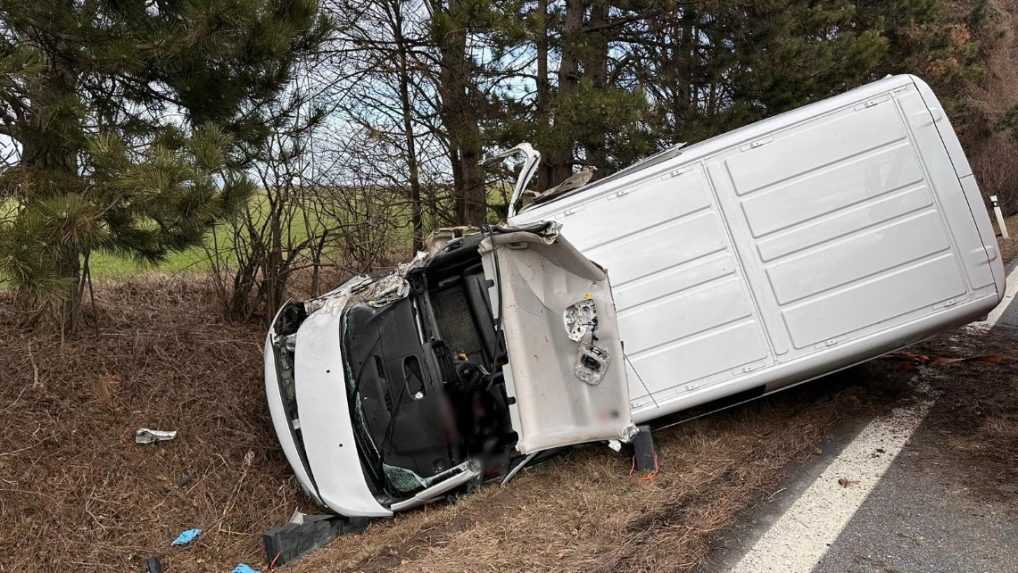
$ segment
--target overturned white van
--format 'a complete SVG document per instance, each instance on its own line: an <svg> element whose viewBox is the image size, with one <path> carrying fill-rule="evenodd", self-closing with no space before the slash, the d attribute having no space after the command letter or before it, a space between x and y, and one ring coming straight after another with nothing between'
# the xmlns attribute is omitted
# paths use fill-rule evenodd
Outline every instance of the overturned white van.
<svg viewBox="0 0 1018 573"><path fill-rule="evenodd" d="M536 454L561 446L600 440L627 440L635 424L699 406L754 398L877 356L988 312L1003 296L1003 270L985 206L955 134L931 90L915 76L894 76L695 145L670 149L600 181L514 211L539 156L526 145L516 149L526 156L510 207L509 226L459 238L384 278L358 277L317 300L287 304L275 318L265 346L266 391L277 435L301 484L320 503L345 516L382 516L432 500L479 479L508 476Z"/></svg>
<svg viewBox="0 0 1018 573"><path fill-rule="evenodd" d="M563 234L583 253L607 268L611 278L625 351L634 419L643 421L742 392L757 395L819 376L922 339L939 329L970 321L992 310L1004 293L1004 271L986 207L952 126L931 89L919 77L893 76L691 146L671 149L573 193L536 205L509 218L514 225L543 219L561 222Z"/></svg>

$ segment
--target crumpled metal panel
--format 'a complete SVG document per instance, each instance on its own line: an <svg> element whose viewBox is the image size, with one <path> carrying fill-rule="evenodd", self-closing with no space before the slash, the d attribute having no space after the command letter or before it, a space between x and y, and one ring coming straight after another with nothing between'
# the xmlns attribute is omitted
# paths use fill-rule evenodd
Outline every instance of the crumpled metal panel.
<svg viewBox="0 0 1018 573"><path fill-rule="evenodd" d="M500 313L510 362L505 367L508 388L517 400L511 409L514 428L519 435L517 450L524 454L561 446L601 440L628 439L632 432L628 390L613 300L607 275L603 269L586 258L561 237L541 237L525 231L490 236L480 244L486 276L500 281L489 290L494 312ZM596 318L596 326L567 328L567 309L578 303L592 313L576 314L577 321ZM591 368L600 369L596 377L591 375ZM586 359L593 352L599 360Z"/></svg>

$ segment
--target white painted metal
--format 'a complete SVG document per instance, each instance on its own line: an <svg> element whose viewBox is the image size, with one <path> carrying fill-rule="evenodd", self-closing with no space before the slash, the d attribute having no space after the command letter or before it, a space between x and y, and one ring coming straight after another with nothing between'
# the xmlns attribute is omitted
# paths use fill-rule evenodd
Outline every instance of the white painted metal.
<svg viewBox="0 0 1018 573"><path fill-rule="evenodd" d="M316 502L323 505L312 482L305 469L288 424L278 383L276 365L272 345L272 338L274 334L270 331L266 339L264 347L264 372L266 395L268 406L275 431L285 456L303 490Z"/></svg>
<svg viewBox="0 0 1018 573"><path fill-rule="evenodd" d="M516 449L519 453L528 454L563 446L603 440L627 440L637 431L631 420L623 354L608 276L561 237L550 243L534 233L515 232L490 236L482 241L480 248L485 275L493 281L489 294L496 317L500 313L509 360L503 367L507 392L512 399L509 408L513 428L518 434ZM578 342L569 336L562 316L567 308L582 301L592 301L597 313L594 330ZM606 360L600 368L601 378L592 382L585 382L575 375L581 347L594 345Z"/></svg>
<svg viewBox="0 0 1018 573"><path fill-rule="evenodd" d="M394 512L403 511L426 504L459 487L481 476L481 470L478 464L468 461L461 465L459 473L454 475L420 491L411 498L390 504L390 509Z"/></svg>
<svg viewBox="0 0 1018 573"><path fill-rule="evenodd" d="M1009 239L1009 234L1005 219L999 205L997 195L991 195L990 197L993 209L1001 234L1004 239Z"/></svg>
<svg viewBox="0 0 1018 573"><path fill-rule="evenodd" d="M295 352L295 366L296 396L306 454L320 499L334 511L347 516L391 516L392 512L380 504L369 489L361 467L349 412L344 367L341 355L340 328L342 304L327 305L309 316L301 325L297 333ZM280 432L277 424L277 436L283 436L285 432ZM299 466L291 460L291 468Z"/></svg>
<svg viewBox="0 0 1018 573"><path fill-rule="evenodd" d="M528 143L523 142L508 150L485 159L481 163L482 165L493 164L510 157L517 156L522 158L522 164L508 206L508 216L512 217L516 214L520 199L524 193L527 182L531 179L540 162L541 154Z"/></svg>
<svg viewBox="0 0 1018 573"><path fill-rule="evenodd" d="M526 210L510 220L511 225L555 219L574 246L609 270L627 357L627 374L635 421L640 422L762 385L769 391L834 371L913 342L949 325L967 322L987 313L1002 297L1004 275L990 220L971 171L946 115L927 85L914 76L894 76L671 153L556 200Z"/></svg>

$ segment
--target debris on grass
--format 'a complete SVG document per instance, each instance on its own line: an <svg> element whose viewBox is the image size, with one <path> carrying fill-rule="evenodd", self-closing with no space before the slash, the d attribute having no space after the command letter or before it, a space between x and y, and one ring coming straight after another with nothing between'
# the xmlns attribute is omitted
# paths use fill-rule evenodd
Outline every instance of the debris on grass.
<svg viewBox="0 0 1018 573"><path fill-rule="evenodd" d="M166 441L170 441L176 438L177 431L170 431L154 430L146 428L140 428L135 433L135 442L138 444L149 444Z"/></svg>
<svg viewBox="0 0 1018 573"><path fill-rule="evenodd" d="M182 546L190 544L200 536L202 530L198 528L193 528L182 531L172 543L173 546Z"/></svg>
<svg viewBox="0 0 1018 573"><path fill-rule="evenodd" d="M26 329L19 319L13 293L0 291L0 332L5 333L0 370L6 373L0 390L0 556L5 571L144 571L146 559L168 551L174 535L189 527L203 527L200 541L174 552L171 566L164 557L162 567L175 573L229 572L239 561L259 567L261 532L287 519L295 506L309 512L314 505L301 493L275 437L264 396L262 349L265 331L261 322L229 322L222 317L213 294L202 281L148 275L130 282L96 285L97 313L77 335ZM134 430L141 428L179 431L175 441L156 445L134 445ZM118 380L109 393L97 381L106 376Z"/></svg>

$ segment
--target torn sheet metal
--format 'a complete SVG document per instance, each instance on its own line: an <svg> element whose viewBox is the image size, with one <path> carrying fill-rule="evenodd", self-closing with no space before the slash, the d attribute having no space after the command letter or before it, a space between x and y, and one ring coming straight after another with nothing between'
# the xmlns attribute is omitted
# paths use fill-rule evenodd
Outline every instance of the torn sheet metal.
<svg viewBox="0 0 1018 573"><path fill-rule="evenodd" d="M608 277L604 270L582 255L553 229L553 234L544 237L522 231L487 236L480 246L486 277L499 280L491 289L492 306L501 316L510 362L502 368L516 403L510 414L515 414L513 425L519 436L516 449L523 454L584 442L612 439L625 439L631 432L628 386L622 358L622 350Z"/></svg>
<svg viewBox="0 0 1018 573"><path fill-rule="evenodd" d="M590 293L585 293L584 299L567 307L563 313L563 321L568 338L578 344L573 372L578 379L589 385L597 385L604 378L610 358L610 353L604 348L595 344L598 339L598 319L597 306Z"/></svg>
<svg viewBox="0 0 1018 573"><path fill-rule="evenodd" d="M597 316L597 312L596 305L592 299L592 295L588 293L582 301L573 304L567 307L563 314L563 321L569 339L575 342L580 342L584 337L593 333L596 328Z"/></svg>
<svg viewBox="0 0 1018 573"><path fill-rule="evenodd" d="M149 444L166 441L170 441L175 439L177 435L177 431L168 431L154 430L146 428L139 428L135 434L135 442L138 444Z"/></svg>

